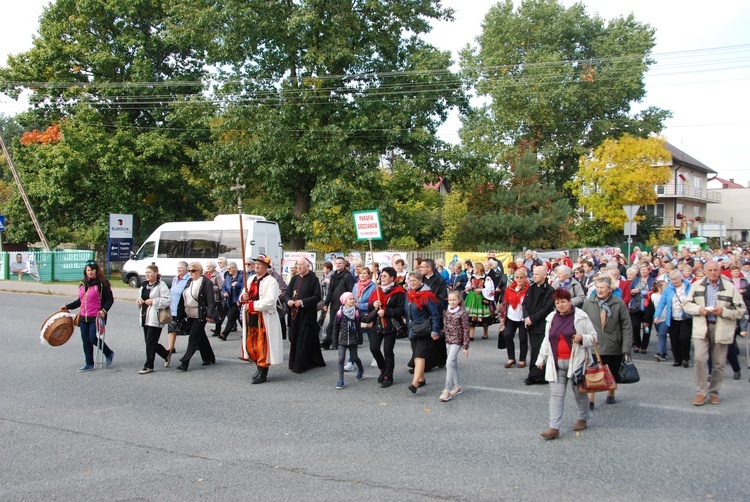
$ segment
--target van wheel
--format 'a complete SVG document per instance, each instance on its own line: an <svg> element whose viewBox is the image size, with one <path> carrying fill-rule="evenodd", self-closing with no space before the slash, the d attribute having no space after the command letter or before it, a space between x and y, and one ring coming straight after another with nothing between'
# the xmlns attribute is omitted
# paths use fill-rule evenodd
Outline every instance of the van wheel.
<svg viewBox="0 0 750 502"><path fill-rule="evenodd" d="M128 285L132 288L138 288L140 285L140 281L138 276L136 275L131 275L128 279Z"/></svg>

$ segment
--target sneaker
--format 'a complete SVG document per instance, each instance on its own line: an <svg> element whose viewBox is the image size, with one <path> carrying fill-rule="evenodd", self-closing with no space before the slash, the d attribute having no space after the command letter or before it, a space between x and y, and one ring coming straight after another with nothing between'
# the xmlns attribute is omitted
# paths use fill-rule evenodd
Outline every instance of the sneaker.
<svg viewBox="0 0 750 502"><path fill-rule="evenodd" d="M371 362L370 366L376 368L378 367L378 364L376 360L374 358Z"/></svg>
<svg viewBox="0 0 750 502"><path fill-rule="evenodd" d="M106 366L110 366L113 360L114 354L113 350L107 358L106 356L106 360L105 364Z"/></svg>
<svg viewBox="0 0 750 502"><path fill-rule="evenodd" d="M78 372L83 372L90 371L94 369L94 367L95 366L86 364L87 365L85 365L78 369Z"/></svg>
<svg viewBox="0 0 750 502"><path fill-rule="evenodd" d="M458 395L462 394L462 388L457 386L450 391L451 398L452 397L454 397Z"/></svg>
<svg viewBox="0 0 750 502"><path fill-rule="evenodd" d="M336 389L339 390L343 389L345 385L343 379L342 379L338 381L336 385Z"/></svg>
<svg viewBox="0 0 750 502"><path fill-rule="evenodd" d="M654 357L657 362L663 361L661 354L655 354L655 356Z"/></svg>
<svg viewBox="0 0 750 502"><path fill-rule="evenodd" d="M354 371L355 367L354 363L350 362L348 362L344 367L344 371L349 372Z"/></svg>
<svg viewBox="0 0 750 502"><path fill-rule="evenodd" d="M356 381L361 381L363 377L364 373L364 371L362 370L358 370L356 375L355 378Z"/></svg>
<svg viewBox="0 0 750 502"><path fill-rule="evenodd" d="M451 394L448 390L444 390L441 395L440 394L439 400L443 402L447 402L451 400L452 399L452 395Z"/></svg>
<svg viewBox="0 0 750 502"><path fill-rule="evenodd" d="M741 372L739 371L735 372L734 371L733 379L736 380L740 380L741 378Z"/></svg>

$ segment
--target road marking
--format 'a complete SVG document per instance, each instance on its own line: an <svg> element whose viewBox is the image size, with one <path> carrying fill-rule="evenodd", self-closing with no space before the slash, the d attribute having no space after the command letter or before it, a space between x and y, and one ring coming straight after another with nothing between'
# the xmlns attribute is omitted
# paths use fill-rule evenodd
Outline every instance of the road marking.
<svg viewBox="0 0 750 502"><path fill-rule="evenodd" d="M697 413L713 415L722 415L718 410L714 410L710 411L705 409L711 405L707 404L700 407L697 407L691 404L688 406L675 406L661 405L646 403L632 403L637 406L646 408L657 409L668 411L684 412L691 413ZM704 408L700 410L696 408Z"/></svg>
<svg viewBox="0 0 750 502"><path fill-rule="evenodd" d="M514 394L521 395L538 396L542 396L545 394L541 392L528 391L509 389L496 388L488 387L473 386L469 387L463 387L466 389L471 389L488 391L495 392Z"/></svg>

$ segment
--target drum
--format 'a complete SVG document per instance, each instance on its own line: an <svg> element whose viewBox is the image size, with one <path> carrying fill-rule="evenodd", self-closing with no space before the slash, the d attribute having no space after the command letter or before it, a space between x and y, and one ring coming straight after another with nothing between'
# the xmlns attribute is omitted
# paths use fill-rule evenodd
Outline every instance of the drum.
<svg viewBox="0 0 750 502"><path fill-rule="evenodd" d="M60 346L67 342L71 336L74 330L73 315L67 312L62 311L58 311L45 320L42 326L40 338L42 343L52 346Z"/></svg>

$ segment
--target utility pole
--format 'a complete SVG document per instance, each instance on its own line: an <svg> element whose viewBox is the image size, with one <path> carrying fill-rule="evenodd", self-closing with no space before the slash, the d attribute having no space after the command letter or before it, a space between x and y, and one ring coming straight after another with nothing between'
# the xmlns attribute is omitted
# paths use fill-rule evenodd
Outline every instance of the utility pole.
<svg viewBox="0 0 750 502"><path fill-rule="evenodd" d="M50 247L32 207L23 187L21 180L15 168L9 153L3 140L0 136L0 146L5 156L10 169L17 184L19 191L39 237L46 251L50 251Z"/></svg>

